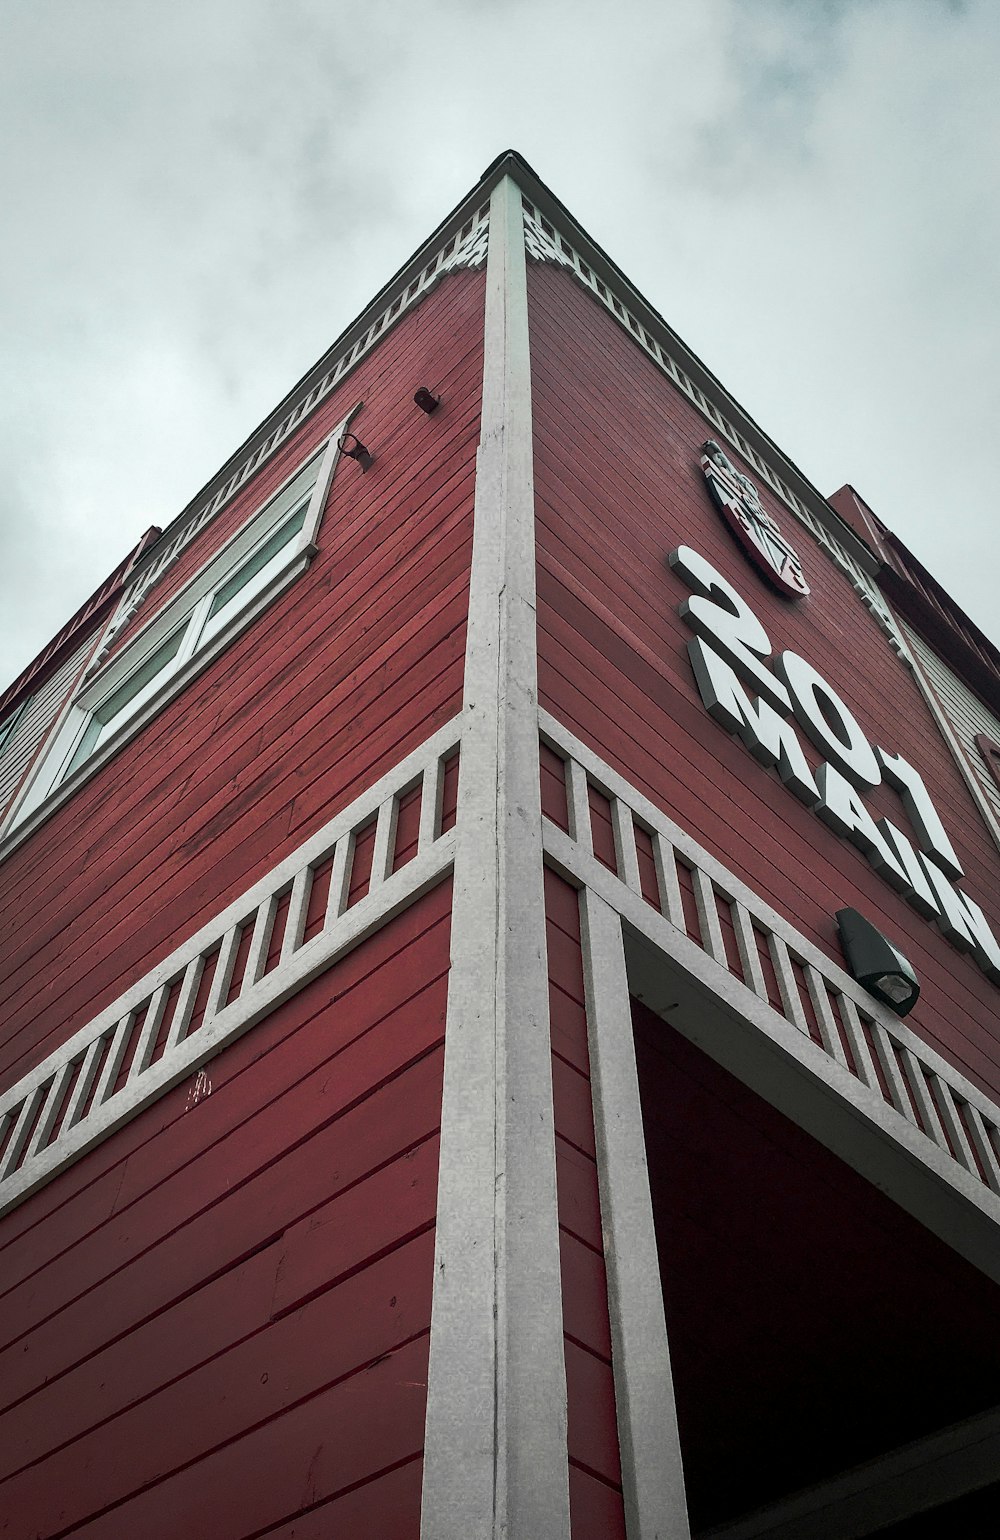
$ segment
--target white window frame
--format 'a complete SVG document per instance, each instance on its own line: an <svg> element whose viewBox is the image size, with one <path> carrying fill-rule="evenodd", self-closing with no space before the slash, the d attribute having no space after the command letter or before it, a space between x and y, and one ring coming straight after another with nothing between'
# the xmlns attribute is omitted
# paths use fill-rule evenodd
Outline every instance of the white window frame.
<svg viewBox="0 0 1000 1540"><path fill-rule="evenodd" d="M166 604L74 697L64 710L44 752L8 814L0 838L38 814L40 820L70 796L128 742L304 572L317 552L316 539L340 453L340 442L360 402L321 445ZM82 762L74 766L73 760L97 712L180 627L184 631L176 653L155 676L137 689L135 701L127 700ZM283 524L304 508L302 527L210 618L213 599Z"/></svg>

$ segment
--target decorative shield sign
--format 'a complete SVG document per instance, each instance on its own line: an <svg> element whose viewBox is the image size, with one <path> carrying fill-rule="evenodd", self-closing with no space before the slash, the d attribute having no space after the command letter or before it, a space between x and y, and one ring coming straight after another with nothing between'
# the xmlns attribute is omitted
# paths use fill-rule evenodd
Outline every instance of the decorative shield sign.
<svg viewBox="0 0 1000 1540"><path fill-rule="evenodd" d="M701 467L712 498L733 534L750 560L774 588L787 597L803 597L810 593L797 553L782 534L778 525L763 507L754 483L737 469L714 440L709 440L702 447Z"/></svg>

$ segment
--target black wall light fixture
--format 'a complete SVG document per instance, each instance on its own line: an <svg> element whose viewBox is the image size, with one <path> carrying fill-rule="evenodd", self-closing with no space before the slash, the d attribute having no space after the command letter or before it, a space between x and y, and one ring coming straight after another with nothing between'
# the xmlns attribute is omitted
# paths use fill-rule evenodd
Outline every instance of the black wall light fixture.
<svg viewBox="0 0 1000 1540"><path fill-rule="evenodd" d="M903 1017L913 1008L920 994L919 981L908 959L870 922L854 909L846 908L836 913L842 947L850 972L857 981L898 1016Z"/></svg>
<svg viewBox="0 0 1000 1540"><path fill-rule="evenodd" d="M416 405L427 414L433 413L439 407L441 398L435 395L425 387L419 387L415 393L413 399Z"/></svg>
<svg viewBox="0 0 1000 1540"><path fill-rule="evenodd" d="M346 433L339 442L339 448L343 454L357 461L364 472L373 464L373 456L354 434ZM350 445L347 440L353 441Z"/></svg>

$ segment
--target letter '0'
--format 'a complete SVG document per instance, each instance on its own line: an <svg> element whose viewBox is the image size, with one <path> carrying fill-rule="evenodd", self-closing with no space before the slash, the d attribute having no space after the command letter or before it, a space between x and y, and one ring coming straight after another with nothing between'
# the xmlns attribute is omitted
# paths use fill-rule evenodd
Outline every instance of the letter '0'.
<svg viewBox="0 0 1000 1540"><path fill-rule="evenodd" d="M785 651L775 661L774 667L788 686L795 716L815 746L834 763L858 789L873 789L881 783L881 771L873 749L853 715L838 695L818 671L797 653Z"/></svg>

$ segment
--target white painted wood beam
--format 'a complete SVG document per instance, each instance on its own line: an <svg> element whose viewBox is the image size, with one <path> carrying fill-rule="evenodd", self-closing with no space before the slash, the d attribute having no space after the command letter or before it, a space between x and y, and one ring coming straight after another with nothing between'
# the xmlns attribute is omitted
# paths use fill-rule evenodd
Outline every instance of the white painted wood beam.
<svg viewBox="0 0 1000 1540"><path fill-rule="evenodd" d="M424 1467L422 1534L425 1540L569 1540L566 1408L545 937L536 681L534 506L526 277L521 197L514 182L505 177L492 194L487 268L482 426L478 453L456 849L434 1288Z"/></svg>
<svg viewBox="0 0 1000 1540"><path fill-rule="evenodd" d="M690 1534L644 1139L621 916L590 888L579 891L593 1102L624 1499L629 1540L687 1540Z"/></svg>

